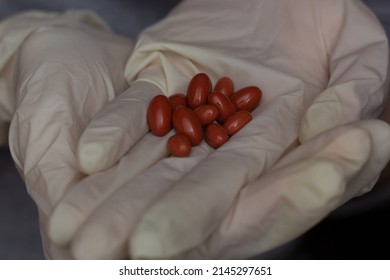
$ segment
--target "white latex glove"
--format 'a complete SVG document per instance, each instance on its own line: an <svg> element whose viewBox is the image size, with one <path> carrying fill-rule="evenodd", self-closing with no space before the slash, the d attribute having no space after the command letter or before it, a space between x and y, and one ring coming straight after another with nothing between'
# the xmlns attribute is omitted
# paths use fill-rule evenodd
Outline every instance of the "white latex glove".
<svg viewBox="0 0 390 280"><path fill-rule="evenodd" d="M83 177L79 170L76 154L78 140L87 123L101 108L107 102L126 89L128 85L123 75L125 64L133 48L132 42L111 33L105 23L92 13L85 11L71 11L63 14L35 12L29 12L13 16L0 23L0 117L2 121L12 121L10 130L9 143L12 155L18 169L26 184L28 192L38 206L45 253L48 258L71 258L67 252L52 245L47 237L47 219L53 207L70 188Z"/></svg>
<svg viewBox="0 0 390 280"><path fill-rule="evenodd" d="M107 105L92 121L82 136L78 147L80 164L86 172L91 173L109 168L106 172L90 175L69 192L57 206L50 220L50 236L56 244L69 247L76 258L248 258L285 243L303 233L344 202L370 189L390 156L390 146L387 140L390 135L389 125L377 120L361 120L377 117L384 105L388 88L388 46L385 34L375 17L360 1L338 0L223 1L189 0L181 3L167 18L143 33L127 66L126 75L130 83L135 81L155 84L167 95L185 91L191 77L198 72L207 72L214 82L224 75L232 77L237 88L249 85L259 85L263 90L262 105L253 112L253 120L218 150L213 150L204 143L194 149L189 158L165 158L151 166L157 157L166 157L166 138L159 138L146 134L142 115L136 119L128 119L129 106L135 106L126 93ZM114 143L107 139L111 134L117 139ZM146 112L147 103L138 103Z"/></svg>

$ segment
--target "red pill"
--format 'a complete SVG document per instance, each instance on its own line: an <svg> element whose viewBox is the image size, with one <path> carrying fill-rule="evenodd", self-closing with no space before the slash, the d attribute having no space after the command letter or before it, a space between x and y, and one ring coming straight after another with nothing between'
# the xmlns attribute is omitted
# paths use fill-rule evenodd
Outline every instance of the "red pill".
<svg viewBox="0 0 390 280"><path fill-rule="evenodd" d="M212 84L210 78L204 73L199 73L192 78L187 89L187 100L188 106L192 109L194 109L202 105L206 104L208 95L212 89Z"/></svg>
<svg viewBox="0 0 390 280"><path fill-rule="evenodd" d="M193 112L189 108L183 107L177 107L173 112L172 118L173 126L178 134L182 134L186 136L190 141L192 146L195 146L201 143L203 137L203 133L201 124L199 120Z"/></svg>
<svg viewBox="0 0 390 280"><path fill-rule="evenodd" d="M245 111L252 112L259 104L262 96L262 92L259 87L254 86L250 86L241 89L235 93L231 96L231 100L235 107L237 111Z"/></svg>
<svg viewBox="0 0 390 280"><path fill-rule="evenodd" d="M166 134L170 131L172 124L172 107L168 99L165 95L156 95L151 101L148 108L147 115L147 122L150 129L153 134L157 136L162 136Z"/></svg>
<svg viewBox="0 0 390 280"><path fill-rule="evenodd" d="M232 80L228 77L221 77L217 82L214 88L214 91L222 93L228 97L230 97L234 92L234 85Z"/></svg>
<svg viewBox="0 0 390 280"><path fill-rule="evenodd" d="M217 123L213 123L213 124L208 125L206 129L206 134L205 139L208 144L214 148L218 148L219 147L228 141L229 137L227 132L225 128Z"/></svg>
<svg viewBox="0 0 390 280"><path fill-rule="evenodd" d="M182 106L186 107L187 105L186 97L185 95L180 93L175 93L177 94L172 95L168 98L172 106L173 110L180 106Z"/></svg>
<svg viewBox="0 0 390 280"><path fill-rule="evenodd" d="M232 115L224 122L223 126L226 130L229 136L231 136L238 132L239 130L252 120L252 115L247 111L239 111Z"/></svg>
<svg viewBox="0 0 390 280"><path fill-rule="evenodd" d="M178 157L185 157L189 155L191 150L191 143L189 139L185 136L181 134L175 134L168 139L168 149L171 155Z"/></svg>
<svg viewBox="0 0 390 280"><path fill-rule="evenodd" d="M236 112L235 108L233 104L229 98L223 94L219 92L213 92L209 94L207 101L208 104L217 106L218 112L218 116L217 120L219 123L223 123L229 116Z"/></svg>
<svg viewBox="0 0 390 280"><path fill-rule="evenodd" d="M195 115L197 116L203 126L205 126L213 122L217 119L218 114L218 110L216 106L215 105L211 105L208 104L200 106L194 110Z"/></svg>

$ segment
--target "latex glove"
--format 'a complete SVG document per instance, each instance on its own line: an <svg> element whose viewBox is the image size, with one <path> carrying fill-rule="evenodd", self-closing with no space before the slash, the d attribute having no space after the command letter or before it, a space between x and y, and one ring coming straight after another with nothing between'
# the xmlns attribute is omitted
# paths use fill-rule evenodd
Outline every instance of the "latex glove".
<svg viewBox="0 0 390 280"><path fill-rule="evenodd" d="M147 30L140 38L127 67L126 74L129 82L138 81L153 83L168 95L185 90L190 78L198 72L207 72L214 82L220 77L227 75L233 78L238 88L249 85L259 85L264 93L262 105L253 112L254 119L227 143L215 151L205 144L196 147L189 158L165 158L143 172L131 172L135 157L141 162L153 155L166 156L165 139L158 139L148 134L132 148L134 134L120 129L130 121L121 114L128 111L129 104L116 102L103 109L83 133L79 146L79 162L86 162L90 173L108 168L121 161L103 174L97 173L80 182L57 206L51 218L50 231L52 240L62 246L69 245L76 258L171 258L246 258L278 246L300 235L345 201L371 188L390 155L390 148L384 139L389 138L389 127L381 121L358 121L362 119L377 117L384 105L387 92L388 49L386 36L375 17L360 1L287 1L247 1L243 4L236 1L185 1L163 21ZM106 144L106 131L119 132L119 144ZM84 149L102 151L94 161ZM138 126L139 118L130 125Z"/></svg>
<svg viewBox="0 0 390 280"><path fill-rule="evenodd" d="M101 108L107 102L126 89L128 85L123 75L125 64L132 50L133 45L131 41L117 36L111 33L105 23L92 13L85 11L72 11L62 14L52 13L30 12L16 15L0 23L0 89L2 93L0 99L0 118L8 122L12 119L9 138L10 149L18 170L26 184L28 192L38 207L46 257L51 258L71 258L68 252L55 247L47 237L47 219L53 207L69 189L84 176L80 171L76 156L77 144L81 133L89 121Z"/></svg>

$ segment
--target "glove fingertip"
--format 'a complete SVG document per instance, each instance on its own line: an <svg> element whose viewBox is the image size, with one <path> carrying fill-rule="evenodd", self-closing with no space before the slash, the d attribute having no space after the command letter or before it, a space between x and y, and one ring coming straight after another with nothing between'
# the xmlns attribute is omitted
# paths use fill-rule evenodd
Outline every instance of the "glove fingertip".
<svg viewBox="0 0 390 280"><path fill-rule="evenodd" d="M80 213L72 207L68 207L67 205L62 205L56 208L53 212L49 220L48 229L48 235L51 241L56 245L60 247L64 247L68 245L70 241L76 230L77 226L74 219L70 217L78 217Z"/></svg>
<svg viewBox="0 0 390 280"><path fill-rule="evenodd" d="M346 121L340 103L336 100L332 99L323 100L314 102L307 110L302 120L299 131L299 140L303 143L316 136L324 131L345 123Z"/></svg>
<svg viewBox="0 0 390 280"><path fill-rule="evenodd" d="M78 161L81 171L87 174L92 174L100 171L106 168L107 158L108 149L102 143L96 142L88 142L86 143L80 142L78 146Z"/></svg>
<svg viewBox="0 0 390 280"><path fill-rule="evenodd" d="M101 259L118 259L126 256L121 252L125 250L125 248L112 248L111 244L114 244L111 239L113 237L100 227L98 226L90 226L84 227L78 231L73 240L71 246L71 250L72 256L76 259L80 260Z"/></svg>
<svg viewBox="0 0 390 280"><path fill-rule="evenodd" d="M162 224L157 224L153 219L149 220L150 217L146 217L142 219L133 232L128 245L129 256L133 259L140 259L138 260L147 259L183 259L190 248L185 249L182 243L183 236L172 233L169 228L172 224L168 221L162 222ZM181 245L177 246L176 242L180 243Z"/></svg>
<svg viewBox="0 0 390 280"><path fill-rule="evenodd" d="M132 259L157 259L162 257L163 253L162 243L159 241L158 236L153 229L155 227L148 223L142 223L136 228L133 234L129 243L129 249L130 255Z"/></svg>

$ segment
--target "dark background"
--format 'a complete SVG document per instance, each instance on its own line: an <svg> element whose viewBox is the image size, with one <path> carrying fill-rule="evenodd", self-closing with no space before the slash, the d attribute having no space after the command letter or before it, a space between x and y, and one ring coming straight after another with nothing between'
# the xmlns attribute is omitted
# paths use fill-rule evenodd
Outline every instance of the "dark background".
<svg viewBox="0 0 390 280"><path fill-rule="evenodd" d="M333 213L322 222L298 239L263 255L257 257L261 259L390 259L390 231L388 226L390 209L390 181L378 185L370 194L354 199ZM17 173L7 148L0 148L0 259L44 259L38 225L38 220L36 207L28 195L22 181ZM134 38L143 29L166 15L178 0L36 0L0 0L0 20L7 16L20 11L31 9L62 11L69 9L87 9L94 10L110 24L116 32ZM365 1L380 19L390 35L390 0L369 0Z"/></svg>

